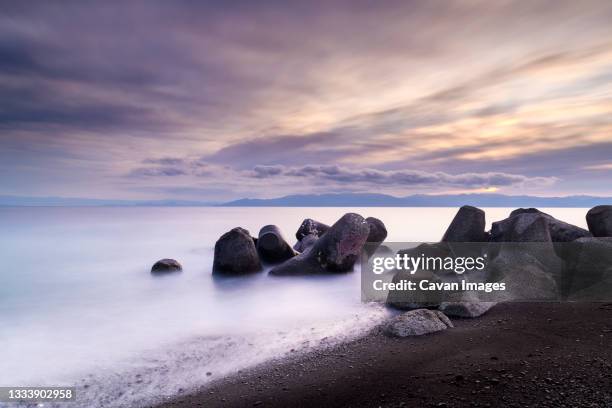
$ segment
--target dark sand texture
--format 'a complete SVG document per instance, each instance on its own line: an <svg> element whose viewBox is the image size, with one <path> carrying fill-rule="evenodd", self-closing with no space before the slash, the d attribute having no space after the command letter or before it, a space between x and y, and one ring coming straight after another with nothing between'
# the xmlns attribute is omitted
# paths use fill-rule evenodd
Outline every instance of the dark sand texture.
<svg viewBox="0 0 612 408"><path fill-rule="evenodd" d="M503 407L612 407L612 304L562 303L516 303L499 305L479 319L454 319L455 328L438 333L415 338L391 338L376 330L366 337L333 348L264 365L217 382L195 394L178 397L158 408L211 407Z"/></svg>

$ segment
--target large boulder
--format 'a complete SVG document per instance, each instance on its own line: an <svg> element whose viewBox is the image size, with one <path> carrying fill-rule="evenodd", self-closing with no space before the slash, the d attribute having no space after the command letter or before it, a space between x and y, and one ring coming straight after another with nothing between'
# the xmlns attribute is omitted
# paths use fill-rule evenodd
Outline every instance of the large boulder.
<svg viewBox="0 0 612 408"><path fill-rule="evenodd" d="M550 239L554 242L570 242L579 238L592 236L590 232L578 227L556 219L555 218L536 209L520 209L515 211L506 219L492 224L491 235L491 241L496 242L540 242L549 238L539 236L535 236L531 234L534 230L529 227L534 223L543 221L549 231Z"/></svg>
<svg viewBox="0 0 612 408"><path fill-rule="evenodd" d="M283 262L295 256L296 253L285 240L279 228L274 225L267 225L262 227L259 233L256 247L261 258L264 262L273 263Z"/></svg>
<svg viewBox="0 0 612 408"><path fill-rule="evenodd" d="M213 273L218 274L237 275L246 274L262 270L262 266L257 251L255 243L247 230L237 227L222 235L216 243L214 250Z"/></svg>
<svg viewBox="0 0 612 408"><path fill-rule="evenodd" d="M497 301L528 301L558 300L560 296L559 282L561 278L563 269L563 262L546 243L540 244L535 243L527 247L516 246L511 244L503 247L493 261L488 264L486 282L505 282L506 290L502 293L490 295L490 299ZM480 296L486 298L488 296Z"/></svg>
<svg viewBox="0 0 612 408"><path fill-rule="evenodd" d="M166 258L167 259L162 259L158 261L152 266L151 271L152 274L164 274L174 272L178 272L182 271L182 267L180 263L174 259L170 259Z"/></svg>
<svg viewBox="0 0 612 408"><path fill-rule="evenodd" d="M487 236L485 232L485 214L483 210L470 206L462 206L458 211L445 233L442 239L443 242L484 242L487 240Z"/></svg>
<svg viewBox="0 0 612 408"><path fill-rule="evenodd" d="M304 219L297 232L296 233L296 237L298 241L301 241L305 236L312 235L319 237L323 235L330 227L327 225L312 219Z"/></svg>
<svg viewBox="0 0 612 408"><path fill-rule="evenodd" d="M612 237L612 205L601 205L595 207L588 211L586 218L589 230L595 237Z"/></svg>
<svg viewBox="0 0 612 408"><path fill-rule="evenodd" d="M369 233L369 226L360 214L348 213L342 217L319 238L310 249L274 268L269 273L273 275L301 275L346 272L350 271L360 256Z"/></svg>
<svg viewBox="0 0 612 408"><path fill-rule="evenodd" d="M582 238L573 242L568 250L567 263L568 286L567 289L568 295L571 299L581 292L595 294L597 293L605 298L591 298L590 300L612 301L612 292L606 284L612 277L612 238L608 237L602 238Z"/></svg>
<svg viewBox="0 0 612 408"><path fill-rule="evenodd" d="M296 242L296 243L293 247L294 250L300 253L302 253L311 248L316 242L319 238L319 237L313 234L309 234L309 235L304 236L301 240Z"/></svg>
<svg viewBox="0 0 612 408"><path fill-rule="evenodd" d="M413 282L417 289L411 290L390 290L387 295L386 304L393 308L401 310L408 310L426 308L437 308L440 304L442 295L440 291L421 290L418 285L421 281L426 280L431 283L439 283L443 280L430 270L420 270L413 272L405 270L396 271L392 279L392 283L397 284L403 282Z"/></svg>
<svg viewBox="0 0 612 408"><path fill-rule="evenodd" d="M440 331L453 327L452 323L444 313L436 310L422 309L418 309L406 312L393 318L385 327L385 331L390 335L397 337L417 336Z"/></svg>

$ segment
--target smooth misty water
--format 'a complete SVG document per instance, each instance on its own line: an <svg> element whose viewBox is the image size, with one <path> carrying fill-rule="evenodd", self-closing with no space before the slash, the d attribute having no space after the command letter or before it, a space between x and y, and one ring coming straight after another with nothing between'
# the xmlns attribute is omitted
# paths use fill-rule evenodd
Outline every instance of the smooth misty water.
<svg viewBox="0 0 612 408"><path fill-rule="evenodd" d="M438 241L457 210L450 208L5 208L0 208L0 245L3 261L0 270L0 347L1 353L0 386L78 385L79 406L96 407L132 406L185 392L206 382L275 357L330 344L358 335L382 320L389 313L379 306L360 303L359 273L325 277L273 278L261 273L248 278L212 279L211 272L214 241L224 232L235 226L244 226L255 236L261 226L271 223L279 225L293 245L295 232L303 218L310 217L331 224L345 212L352 211L382 219L389 229L388 241ZM184 266L183 273L162 277L150 276L150 267L156 260L165 257L177 258ZM546 209L549 213L568 222L584 226L585 209ZM486 209L489 223L506 217L510 209Z"/></svg>

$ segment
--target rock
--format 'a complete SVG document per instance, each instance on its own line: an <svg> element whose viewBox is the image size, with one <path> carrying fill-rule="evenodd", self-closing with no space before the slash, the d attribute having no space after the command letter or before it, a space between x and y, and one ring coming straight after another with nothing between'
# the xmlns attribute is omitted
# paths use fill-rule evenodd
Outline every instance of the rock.
<svg viewBox="0 0 612 408"><path fill-rule="evenodd" d="M588 211L586 218L589 230L595 237L612 237L612 205L601 205L595 207Z"/></svg>
<svg viewBox="0 0 612 408"><path fill-rule="evenodd" d="M366 221L369 227L369 233L367 238L367 242L372 243L382 243L386 239L387 235L387 230L383 222L376 218L372 217L368 217L365 221Z"/></svg>
<svg viewBox="0 0 612 408"><path fill-rule="evenodd" d="M274 268L269 273L273 275L296 275L347 272L351 270L360 256L369 232L369 226L359 214L347 213L342 217L319 238L310 249Z"/></svg>
<svg viewBox="0 0 612 408"><path fill-rule="evenodd" d="M439 310L449 316L465 318L473 318L478 317L484 314L497 304L496 302L441 302Z"/></svg>
<svg viewBox="0 0 612 408"><path fill-rule="evenodd" d="M264 262L273 263L283 262L297 255L296 253L285 240L279 228L274 225L267 225L261 228L256 245L259 255Z"/></svg>
<svg viewBox="0 0 612 408"><path fill-rule="evenodd" d="M462 206L458 211L445 233L442 239L443 242L485 242L487 238L485 231L485 214L483 210L470 206Z"/></svg>
<svg viewBox="0 0 612 408"><path fill-rule="evenodd" d="M474 292L463 292L461 293L451 295L447 301L441 303L439 309L448 316L467 318L473 318L478 317L484 314L497 304L496 302L481 301L478 294Z"/></svg>
<svg viewBox="0 0 612 408"><path fill-rule="evenodd" d="M369 233L367 239L367 245L364 247L368 255L369 256L373 254L381 243L386 239L387 235L387 231L385 226L383 222L377 218L371 217L367 217L366 221L369 227Z"/></svg>
<svg viewBox="0 0 612 408"><path fill-rule="evenodd" d="M296 237L298 241L302 240L305 236L309 235L313 235L319 237L323 235L330 227L325 224L319 222L312 219L305 219L300 226L296 233Z"/></svg>
<svg viewBox="0 0 612 408"><path fill-rule="evenodd" d="M535 208L519 208L512 211L509 216L510 217L521 214L540 214L548 216L551 216Z"/></svg>
<svg viewBox="0 0 612 408"><path fill-rule="evenodd" d="M602 237L600 238L582 238L573 242L568 250L567 263L567 270L568 280L567 289L569 296L573 296L577 292L593 288L592 292L597 286L601 286L603 281L612 276L610 273L612 270L612 238L608 237ZM612 301L612 292L608 292L606 301ZM603 300L601 299L592 299L595 300Z"/></svg>
<svg viewBox="0 0 612 408"><path fill-rule="evenodd" d="M260 271L262 267L254 241L247 230L237 227L222 235L216 243L214 251L213 273L217 274L240 275Z"/></svg>
<svg viewBox="0 0 612 408"><path fill-rule="evenodd" d="M297 251L298 252L302 253L304 252L313 246L315 242L319 239L316 235L312 234L310 234L305 236L299 241L294 245L293 249Z"/></svg>
<svg viewBox="0 0 612 408"><path fill-rule="evenodd" d="M492 224L491 235L491 241L496 242L541 242L548 239L543 234L539 236L530 234L535 230L529 230L530 225L543 220L549 232L550 238L553 242L570 242L579 238L592 236L590 232L576 226L560 221L549 215L541 212L535 209L520 209L514 211L509 218ZM525 231L531 232L526 234Z"/></svg>
<svg viewBox="0 0 612 408"><path fill-rule="evenodd" d="M428 291L418 289L419 282L422 280L427 280L432 283L438 283L443 281L431 271L425 270L421 270L417 271L413 274L406 270L398 270L392 278L392 283L398 283L402 281L408 281L415 282L418 288L414 290L397 290L389 291L387 295L386 304L391 307L401 310L408 310L426 308L437 308L440 304L442 295L440 291Z"/></svg>
<svg viewBox="0 0 612 408"><path fill-rule="evenodd" d="M502 248L497 257L488 265L486 282L506 282L506 292L491 295L491 298L497 301L508 300L524 301L529 300L558 300L560 295L559 287L557 281L562 275L563 262L552 251L543 245L543 249L534 251L543 254L548 253L547 260L541 260L532 254L533 250L528 251L519 246L509 245Z"/></svg>
<svg viewBox="0 0 612 408"><path fill-rule="evenodd" d="M182 271L182 267L180 263L174 259L161 259L154 264L151 269L151 273L156 274L161 274Z"/></svg>
<svg viewBox="0 0 612 408"><path fill-rule="evenodd" d="M395 317L386 325L385 330L388 334L398 337L418 336L444 330L454 326L445 314L437 310L421 309L409 311Z"/></svg>

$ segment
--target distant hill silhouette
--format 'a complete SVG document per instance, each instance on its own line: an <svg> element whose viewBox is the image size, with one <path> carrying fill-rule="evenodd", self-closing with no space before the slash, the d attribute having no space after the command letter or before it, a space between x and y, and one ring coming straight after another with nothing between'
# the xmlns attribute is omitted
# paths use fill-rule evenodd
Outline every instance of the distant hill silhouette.
<svg viewBox="0 0 612 408"><path fill-rule="evenodd" d="M423 194L398 197L381 194L348 194L293 195L270 199L241 199L221 204L225 206L250 206L255 207L264 206L301 207L435 207L455 207L468 204L476 206L489 207L590 207L602 204L612 204L612 198L608 197L582 196L550 197L523 196L513 196L498 194L467 194L445 195L429 195Z"/></svg>
<svg viewBox="0 0 612 408"><path fill-rule="evenodd" d="M498 194L476 194L432 195L422 194L399 197L381 194L342 193L340 194L313 194L291 195L277 198L265 199L251 199L247 198L223 203L217 203L206 201L165 199L161 200L125 200L47 197L0 196L0 206L137 206L142 207L151 206L180 207L192 206L261 207L456 207L467 204L484 207L581 207L588 208L603 204L612 204L612 198L580 195L561 197L513 196Z"/></svg>

